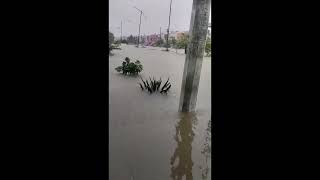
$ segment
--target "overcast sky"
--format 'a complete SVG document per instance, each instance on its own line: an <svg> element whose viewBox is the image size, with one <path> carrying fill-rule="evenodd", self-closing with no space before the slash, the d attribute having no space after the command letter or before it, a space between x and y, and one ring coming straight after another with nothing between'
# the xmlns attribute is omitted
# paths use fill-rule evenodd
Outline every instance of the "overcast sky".
<svg viewBox="0 0 320 180"><path fill-rule="evenodd" d="M138 34L139 24L139 19L140 15L138 11L132 7L135 6L143 11L145 16L142 15L141 22L141 35L147 35L160 32L160 26L163 33L168 26L169 14L170 0L109 0L109 29L116 37L120 36L120 26L122 21L122 36L136 35ZM192 6L192 0L172 0L171 23L170 30L179 31L188 31L190 22Z"/></svg>

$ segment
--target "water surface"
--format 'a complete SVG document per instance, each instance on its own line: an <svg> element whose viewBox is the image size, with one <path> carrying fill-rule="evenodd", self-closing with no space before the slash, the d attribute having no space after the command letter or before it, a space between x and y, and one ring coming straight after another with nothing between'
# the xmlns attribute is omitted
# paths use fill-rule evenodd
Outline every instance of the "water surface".
<svg viewBox="0 0 320 180"><path fill-rule="evenodd" d="M138 48L128 45L122 45L122 50L115 50L114 55L109 57L109 151L109 180L179 180L185 179L192 180L211 179L210 173L211 165L211 143L210 145L211 131L210 123L211 117L211 62L210 58L204 58L203 62L197 102L197 111L194 113L179 113L178 111L183 69L185 59L185 55L172 52L164 52L155 47L149 48ZM120 65L125 57L135 59L139 59L145 68L140 75L142 78L153 77L165 80L169 77L172 87L166 96L158 93L150 95L148 92L142 92L138 84L139 78L124 76L115 71L114 68Z"/></svg>

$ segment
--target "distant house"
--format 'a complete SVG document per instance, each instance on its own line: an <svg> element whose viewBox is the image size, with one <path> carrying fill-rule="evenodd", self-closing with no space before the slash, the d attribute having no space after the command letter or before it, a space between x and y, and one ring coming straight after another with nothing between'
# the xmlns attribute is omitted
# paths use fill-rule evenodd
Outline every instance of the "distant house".
<svg viewBox="0 0 320 180"><path fill-rule="evenodd" d="M157 43L160 39L160 36L157 34L154 34L146 36L145 37L144 45L147 46L152 46Z"/></svg>
<svg viewBox="0 0 320 180"><path fill-rule="evenodd" d="M171 31L171 33L169 33L169 38L174 39L172 38L177 39L177 34L180 32L176 31Z"/></svg>
<svg viewBox="0 0 320 180"><path fill-rule="evenodd" d="M183 37L188 35L188 31L183 31L185 32L181 32L177 33L177 38L175 39L179 40L183 38Z"/></svg>

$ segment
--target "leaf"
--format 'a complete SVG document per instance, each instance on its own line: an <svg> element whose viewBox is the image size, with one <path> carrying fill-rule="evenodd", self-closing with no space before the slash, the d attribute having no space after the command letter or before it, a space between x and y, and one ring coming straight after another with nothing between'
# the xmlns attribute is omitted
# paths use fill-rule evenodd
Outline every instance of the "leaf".
<svg viewBox="0 0 320 180"><path fill-rule="evenodd" d="M167 93L167 92L171 87L171 83L166 90L163 92Z"/></svg>
<svg viewBox="0 0 320 180"><path fill-rule="evenodd" d="M149 90L150 86L148 82L148 80L146 80L146 83Z"/></svg>
<svg viewBox="0 0 320 180"><path fill-rule="evenodd" d="M143 91L144 89L141 83L138 83L140 86Z"/></svg>
<svg viewBox="0 0 320 180"><path fill-rule="evenodd" d="M169 82L169 77L168 79L162 88L161 91L163 91L165 87L166 87L168 82Z"/></svg>
<svg viewBox="0 0 320 180"><path fill-rule="evenodd" d="M145 88L147 88L145 81L140 77L143 83Z"/></svg>
<svg viewBox="0 0 320 180"><path fill-rule="evenodd" d="M160 86L161 86L162 81L158 81L157 91L158 91Z"/></svg>
<svg viewBox="0 0 320 180"><path fill-rule="evenodd" d="M127 57L126 56L125 61L129 64L130 63L130 59Z"/></svg>

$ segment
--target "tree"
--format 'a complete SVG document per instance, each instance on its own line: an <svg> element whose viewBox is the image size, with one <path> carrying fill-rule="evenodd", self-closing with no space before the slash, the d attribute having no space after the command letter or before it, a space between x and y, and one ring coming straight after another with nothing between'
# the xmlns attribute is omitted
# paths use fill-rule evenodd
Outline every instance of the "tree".
<svg viewBox="0 0 320 180"><path fill-rule="evenodd" d="M109 32L109 47L114 41L114 37L113 33Z"/></svg>
<svg viewBox="0 0 320 180"><path fill-rule="evenodd" d="M111 46L114 41L114 37L113 33L109 32L109 55L112 49L112 47Z"/></svg>
<svg viewBox="0 0 320 180"><path fill-rule="evenodd" d="M121 41L120 40L116 40L115 42L114 40L114 44L119 45L121 44Z"/></svg>
<svg viewBox="0 0 320 180"><path fill-rule="evenodd" d="M127 40L129 44L134 44L135 42L135 38L131 35L130 35Z"/></svg>
<svg viewBox="0 0 320 180"><path fill-rule="evenodd" d="M128 44L128 41L124 39L121 41L121 43L126 44Z"/></svg>
<svg viewBox="0 0 320 180"><path fill-rule="evenodd" d="M182 37L178 39L177 44L177 48L183 48L184 49L187 45L189 37L189 35L185 34L184 34L181 36Z"/></svg>
<svg viewBox="0 0 320 180"><path fill-rule="evenodd" d="M173 37L171 41L173 46L176 50L177 53L177 40L174 38Z"/></svg>
<svg viewBox="0 0 320 180"><path fill-rule="evenodd" d="M155 44L156 46L161 47L164 43L163 39L158 40Z"/></svg>

